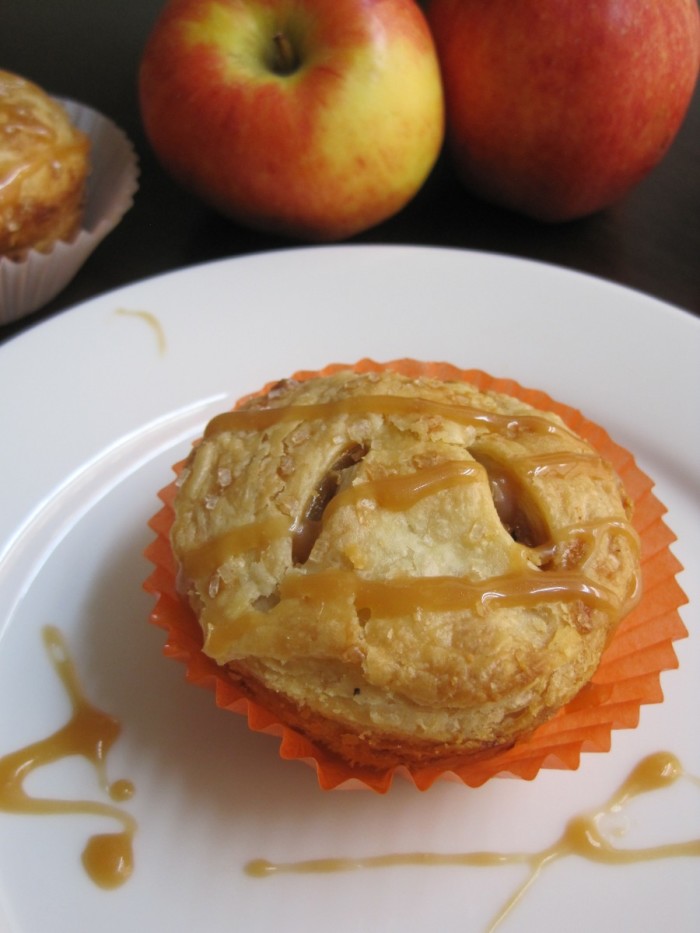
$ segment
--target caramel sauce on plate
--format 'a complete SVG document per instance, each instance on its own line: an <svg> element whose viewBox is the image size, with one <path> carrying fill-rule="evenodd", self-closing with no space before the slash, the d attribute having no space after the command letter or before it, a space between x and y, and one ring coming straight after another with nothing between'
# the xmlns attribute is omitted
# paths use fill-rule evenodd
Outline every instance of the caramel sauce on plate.
<svg viewBox="0 0 700 933"><path fill-rule="evenodd" d="M118 308L115 313L121 316L132 317L143 320L151 329L155 335L159 354L163 355L167 349L165 333L159 319L151 312L143 310L122 308Z"/></svg>
<svg viewBox="0 0 700 933"><path fill-rule="evenodd" d="M81 858L88 876L102 888L115 888L127 881L133 870L133 839L136 828L135 820L120 807L100 801L43 798L28 795L24 788L24 779L35 769L73 755L80 755L94 767L100 786L113 802L121 803L130 799L134 791L133 784L125 778L109 783L106 770L106 758L122 729L117 720L93 706L83 694L61 633L54 627L44 627L42 636L51 661L65 688L72 707L72 715L63 727L47 737L0 758L0 811L29 814L85 814L112 817L122 826L119 832L94 835L88 841Z"/></svg>
<svg viewBox="0 0 700 933"><path fill-rule="evenodd" d="M120 807L105 802L32 797L25 792L23 781L33 770L72 755L81 755L93 765L101 787L115 804L129 800L135 791L132 783L124 778L110 783L106 771L107 755L121 732L117 719L91 705L83 693L60 631L48 625L41 634L53 665L65 688L73 710L69 720L53 734L0 758L0 811L32 815L81 814L112 817L122 825L119 832L96 834L88 839L81 858L87 874L98 886L109 889L122 885L133 872L133 838L137 827L134 819ZM490 867L522 863L530 868L528 877L493 919L487 930L492 933L514 908L547 865L567 856L578 856L600 864L621 865L677 857L700 856L700 838L644 848L616 848L601 831L600 824L604 817L617 812L634 797L669 786L683 776L700 786L700 778L684 773L679 759L670 752L661 752L644 757L609 800L598 810L571 818L558 840L538 853L480 851L459 853L407 852L353 858L336 857L277 863L260 858L249 861L244 868L249 876L261 878L283 873L318 874L405 866L441 866Z"/></svg>
<svg viewBox="0 0 700 933"><path fill-rule="evenodd" d="M601 864L622 865L669 858L700 855L700 838L645 848L627 849L614 847L600 830L599 825L603 818L618 811L634 797L669 786L685 774L677 757L671 753L659 752L644 758L633 770L620 787L599 810L572 818L557 841L542 851L534 853L473 852L450 854L419 852L389 854L356 858L333 857L293 862L276 863L258 858L247 863L245 870L248 875L260 878L282 873L317 874L402 866L463 866L488 867L513 864L526 864L530 870L529 876L492 920L488 928L490 933L506 918L546 866L561 858L576 856ZM700 784L695 776L685 775L694 782Z"/></svg>

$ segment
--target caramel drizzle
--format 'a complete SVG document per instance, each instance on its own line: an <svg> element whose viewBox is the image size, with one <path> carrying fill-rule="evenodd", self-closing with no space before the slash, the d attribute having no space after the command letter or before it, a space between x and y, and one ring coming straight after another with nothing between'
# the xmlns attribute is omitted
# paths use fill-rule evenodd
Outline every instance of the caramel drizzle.
<svg viewBox="0 0 700 933"><path fill-rule="evenodd" d="M158 351L160 355L164 355L167 347L165 333L162 324L156 315L148 311L135 309L122 308L116 309L115 313L122 316L129 317L138 318L144 321L152 330L156 338Z"/></svg>
<svg viewBox="0 0 700 933"><path fill-rule="evenodd" d="M289 535L293 530L294 525L289 519L282 516L275 516L264 520L234 527L223 534L194 549L185 556L184 567L187 574L192 577L204 576L213 572L224 563L227 558L251 550L261 550L273 541Z"/></svg>
<svg viewBox="0 0 700 933"><path fill-rule="evenodd" d="M526 570L474 582L464 577L440 576L419 578L397 577L382 581L364 579L349 571L333 569L311 574L288 574L281 583L280 592L282 599L291 598L323 603L342 594L352 598L358 610L368 610L390 617L409 613L417 608L437 612L446 612L472 609L480 605L487 611L498 606L533 605L543 601L560 601L564 599L578 599L592 607L612 612L616 598L603 587L596 585L582 577L576 578L569 572Z"/></svg>
<svg viewBox="0 0 700 933"><path fill-rule="evenodd" d="M124 779L109 783L106 771L106 758L122 729L117 720L91 705L84 696L62 635L56 627L48 626L42 630L42 636L51 661L64 686L72 707L72 715L65 725L49 736L0 758L0 811L29 814L87 814L115 818L122 826L121 832L95 835L89 838L82 855L82 862L89 877L102 888L116 888L130 878L133 868L133 839L136 829L135 820L121 808L99 801L40 798L28 795L24 788L24 779L33 771L40 767L73 755L81 755L94 767L101 787L114 802L129 800L134 791L133 783Z"/></svg>
<svg viewBox="0 0 700 933"><path fill-rule="evenodd" d="M532 549L544 556L550 555L560 546L574 540L582 541L590 555L598 545L605 531L613 530L621 536L627 539L631 547L636 548L640 546L639 536L631 524L623 519L606 519L608 520L583 523L557 528L552 531L552 541Z"/></svg>
<svg viewBox="0 0 700 933"><path fill-rule="evenodd" d="M625 519L609 519L605 521L583 523L564 527L553 530L551 541L534 549L540 556L541 565L552 559L558 551L564 551L573 543L579 544L583 549L584 553L580 559L581 566L585 567L593 557L604 538L605 532L612 531L626 539L630 547L639 554L640 540L635 528ZM632 579L629 591L624 597L623 615L636 604L641 594L641 575L637 573Z"/></svg>
<svg viewBox="0 0 700 933"><path fill-rule="evenodd" d="M462 483L472 481L484 471L478 463L470 461L444 463L404 475L394 475L358 484L341 491L327 504L322 517L323 525L327 522L331 514L341 506L356 503L362 500L372 500L381 507L395 511L404 511L421 499ZM274 541L297 532L297 522L281 516L273 516L262 521L243 524L233 528L188 553L185 557L184 563L187 573L192 576L202 576L214 572L229 557L251 550L260 550Z"/></svg>
<svg viewBox="0 0 700 933"><path fill-rule="evenodd" d="M276 407L237 409L223 413L213 418L206 427L204 437L209 438L224 432L236 430L264 430L276 424L294 421L325 420L344 414L411 415L434 416L466 426L486 426L490 429L512 436L523 430L543 434L570 434L568 430L538 415L523 414L515 415L504 415L468 406L457 405L425 399L401 396L371 395L367 396L351 396L328 402L305 405L293 405Z"/></svg>
<svg viewBox="0 0 700 933"><path fill-rule="evenodd" d="M14 167L3 175L0 175L0 195L9 199L13 187L19 186L20 181L49 165L60 166L62 161L72 155L83 152L88 148L85 140L57 147L48 155L36 156Z"/></svg>
<svg viewBox="0 0 700 933"><path fill-rule="evenodd" d="M539 600L582 600L588 605L614 612L616 600L604 588L596 586L581 573L547 571L546 581L540 571L527 571L479 583L463 578L400 579L382 583L354 578L354 595L359 607L394 613L418 606L443 610L476 605L480 601L484 609L497 602L502 605L533 604ZM231 430L264 430L277 423L327 418L340 414L431 415L511 435L525 429L543 434L569 432L538 415L505 416L475 408L407 397L378 395L349 397L324 403L263 408L235 409L212 418L205 431L205 439ZM337 494L327 505L322 520L326 521L338 508L368 498L391 510L404 510L423 497L463 482L472 482L483 468L478 463L454 461L408 474L388 477L348 487ZM184 556L184 571L192 577L215 573L228 557L251 549L262 549L274 539L296 533L296 523L280 517L237 527ZM333 571L301 577L291 574L282 582L281 595L308 599L327 599L348 592L350 576L341 577ZM536 475L549 471L566 474L583 462L599 461L603 469L603 459L585 452L556 453L535 458L521 458L524 474ZM558 533L542 554L553 556L557 548L580 533L591 553L605 530L618 523L606 519L585 528L572 528ZM640 589L637 580L628 601L631 606ZM625 528L623 533L636 541L633 530Z"/></svg>
<svg viewBox="0 0 700 933"><path fill-rule="evenodd" d="M537 853L472 852L452 854L421 852L400 853L356 858L336 857L276 863L263 859L256 859L246 863L245 870L248 875L259 878L285 873L311 874L339 872L410 865L435 866L487 867L510 864L526 864L530 870L529 876L508 900L488 926L488 933L492 933L517 905L545 867L562 858L577 856L599 864L620 865L677 857L700 856L700 839L636 849L622 849L614 847L600 830L599 824L607 816L617 812L632 799L640 795L669 786L685 774L677 757L671 753L659 752L644 758L607 802L595 812L576 816L569 821L559 839L550 846ZM696 777L685 775L692 781L699 783Z"/></svg>
<svg viewBox="0 0 700 933"><path fill-rule="evenodd" d="M392 511L405 511L424 498L459 485L472 482L485 473L484 467L474 461L449 461L437 465L421 469L413 473L388 476L350 486L338 493L327 505L323 517L324 524L338 508L348 505L353 505L363 500L371 500L380 507Z"/></svg>
<svg viewBox="0 0 700 933"><path fill-rule="evenodd" d="M540 477L549 473L554 473L565 478L569 478L585 466L587 472L590 473L593 466L598 465L600 477L608 476L610 472L609 468L605 461L598 455L585 452L568 451L564 454L560 451L553 452L524 457L514 462L524 467L523 473L532 477Z"/></svg>
<svg viewBox="0 0 700 933"><path fill-rule="evenodd" d="M323 515L324 525L339 508L366 500L373 501L382 508L393 511L405 511L424 498L460 484L472 482L485 473L482 465L474 461L449 461L408 474L387 476L348 487L337 494L327 505ZM296 522L279 516L237 526L188 553L185 558L186 569L193 576L203 576L214 571L223 564L227 557L243 553L249 550L261 550L273 541L295 532ZM592 552L605 531L613 528L626 537L634 548L639 546L638 536L630 524L620 519L611 519L600 522L568 526L553 530L552 541L531 550L550 560L558 548L574 539L586 542L587 551ZM562 455L557 453L557 464L564 463Z"/></svg>

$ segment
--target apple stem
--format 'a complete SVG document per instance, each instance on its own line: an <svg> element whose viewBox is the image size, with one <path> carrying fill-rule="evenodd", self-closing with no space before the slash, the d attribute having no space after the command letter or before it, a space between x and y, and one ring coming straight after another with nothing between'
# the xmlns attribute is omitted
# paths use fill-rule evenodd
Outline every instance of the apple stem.
<svg viewBox="0 0 700 933"><path fill-rule="evenodd" d="M274 47L275 45L273 67L276 73L283 75L287 75L292 73L299 67L299 60L293 45L288 36L283 32L277 32L273 37Z"/></svg>

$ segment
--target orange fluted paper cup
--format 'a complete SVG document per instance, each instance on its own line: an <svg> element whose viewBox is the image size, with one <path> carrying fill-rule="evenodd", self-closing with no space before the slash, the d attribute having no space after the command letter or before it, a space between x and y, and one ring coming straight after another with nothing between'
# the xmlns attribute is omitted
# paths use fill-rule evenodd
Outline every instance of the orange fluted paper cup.
<svg viewBox="0 0 700 933"><path fill-rule="evenodd" d="M585 418L579 411L558 402L539 390L524 388L512 380L495 378L479 370L462 370L446 363L423 363L406 359L385 363L363 360L353 365L333 364L320 371L301 371L292 376L299 381L348 369L360 372L392 370L408 376L467 381L482 389L509 394L539 409L555 412L615 467L634 505L633 524L641 539L643 597L634 610L621 622L591 682L550 720L508 749L412 768L402 766L380 770L349 766L283 723L261 705L247 698L214 661L202 653L202 633L193 612L176 589L176 567L168 539L174 516L175 479L158 494L163 506L148 524L156 535L145 554L154 567L143 587L157 598L149 620L167 632L164 654L185 664L187 681L213 691L217 706L246 716L250 729L279 736L281 758L303 760L315 768L321 788L368 788L384 794L397 774L411 780L419 790L426 790L438 779L448 779L476 787L501 774L532 780L542 768L577 769L582 752L609 752L612 730L636 728L642 705L663 702L660 673L678 667L673 642L688 635L677 610L688 600L675 578L682 566L669 548L675 537L663 520L666 509L653 493L653 481L638 468L631 453L614 442L603 428Z"/></svg>

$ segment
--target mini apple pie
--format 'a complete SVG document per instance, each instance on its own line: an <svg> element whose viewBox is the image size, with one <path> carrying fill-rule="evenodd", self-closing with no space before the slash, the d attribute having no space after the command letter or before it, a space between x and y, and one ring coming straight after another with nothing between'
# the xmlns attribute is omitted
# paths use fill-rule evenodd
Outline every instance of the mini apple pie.
<svg viewBox="0 0 700 933"><path fill-rule="evenodd" d="M89 142L86 136L74 127L63 107L36 85L11 73L0 71L0 255L19 260L31 248L45 253L59 240L70 241L79 230L82 218L89 164Z"/></svg>
<svg viewBox="0 0 700 933"><path fill-rule="evenodd" d="M204 651L242 691L313 742L352 764L378 769L403 764L413 767L506 747L552 716L590 680L619 621L638 600L640 585L639 540L629 521L629 503L614 469L559 419L513 398L462 382L413 378L390 371L359 373L348 369L301 381L285 380L210 421L179 476L170 543L179 569L179 585L201 623Z"/></svg>

